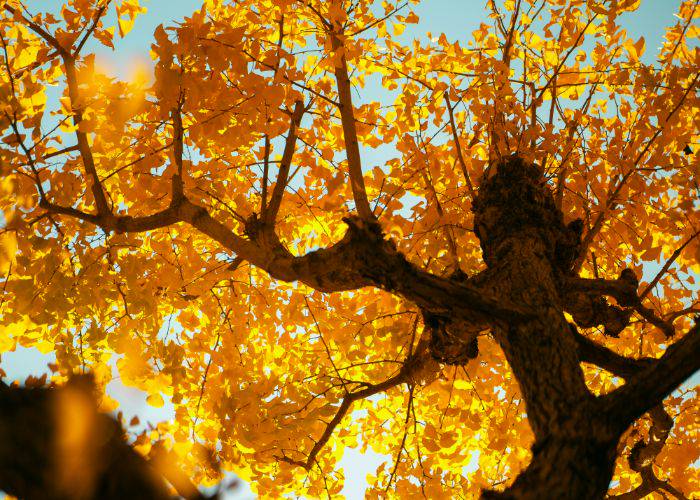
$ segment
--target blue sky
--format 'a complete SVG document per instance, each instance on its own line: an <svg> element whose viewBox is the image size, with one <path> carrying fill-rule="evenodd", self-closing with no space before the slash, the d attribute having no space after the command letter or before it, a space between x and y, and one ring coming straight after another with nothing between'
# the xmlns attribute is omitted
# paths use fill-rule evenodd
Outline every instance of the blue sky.
<svg viewBox="0 0 700 500"><path fill-rule="evenodd" d="M200 7L201 2L194 0L146 0L141 2L149 11L138 17L133 30L122 40L116 44L117 50L113 52L102 46L93 46L102 66L109 68L116 76L127 77L136 64L149 64L148 52L154 29L160 24L172 24ZM470 39L470 35L486 17L485 0L427 0L412 8L421 18L419 25L407 27L404 37L424 37L429 30L434 36L444 32L449 39L464 41L463 46ZM632 38L645 37L647 50L644 59L650 63L661 41L664 27L674 22L674 13L678 2L673 0L643 0L637 12L624 14L621 22ZM387 458L368 451L365 455L353 450L347 450L343 460L347 484L343 492L349 499L363 498L366 482L365 477L367 473L373 473L381 462ZM141 420L153 422L170 418L173 408L156 409L146 405L144 396L140 391L125 387L116 381L109 385L109 392L122 403L122 409L126 415L138 414ZM0 365L7 373L9 379L22 381L30 374L36 375L46 371L46 364L52 360L51 355L42 355L34 350L20 348L14 353L4 354ZM48 11L59 12L61 2L56 0L26 0L25 4L31 12ZM363 100L381 100L380 89L368 87ZM247 487L242 487L227 498L253 498L252 494ZM382 164L381 152L373 151L372 164Z"/></svg>

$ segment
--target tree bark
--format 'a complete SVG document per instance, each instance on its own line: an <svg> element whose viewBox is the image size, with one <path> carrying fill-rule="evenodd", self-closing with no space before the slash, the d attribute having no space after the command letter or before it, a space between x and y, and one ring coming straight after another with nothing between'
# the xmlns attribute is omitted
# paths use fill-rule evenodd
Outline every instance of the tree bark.
<svg viewBox="0 0 700 500"><path fill-rule="evenodd" d="M484 492L484 498L580 499L602 498L607 490L613 472L616 445L621 431L607 427L604 420L596 418L597 401L586 387L579 359L577 343L564 316L560 291L563 278L570 270L577 241L563 220L537 166L526 163L515 156L497 166L496 174L483 181L475 204L475 226L489 270L489 288L494 297L514 303L532 311L534 317L529 320L495 324L491 332L503 350L521 389L535 438L532 462L504 493Z"/></svg>

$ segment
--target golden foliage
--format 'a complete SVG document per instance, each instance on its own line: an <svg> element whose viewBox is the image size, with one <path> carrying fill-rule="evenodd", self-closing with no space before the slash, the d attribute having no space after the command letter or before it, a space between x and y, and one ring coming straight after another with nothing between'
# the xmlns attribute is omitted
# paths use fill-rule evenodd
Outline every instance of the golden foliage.
<svg viewBox="0 0 700 500"><path fill-rule="evenodd" d="M508 484L529 460L532 437L517 384L495 342L482 332L479 358L463 368L436 366L378 396L354 402L308 471L281 459L304 461L348 392L388 380L418 344L424 330L415 305L373 287L326 294L299 282L282 282L238 256L189 224L170 224L141 232L106 231L83 219L49 211L45 202L91 214L147 216L167 208L177 173L187 197L239 236L273 194L288 136L296 135L291 168L274 227L281 240L295 256L332 244L344 235L348 201L353 199L335 74L346 65L355 97L354 115L367 197L382 226L410 261L440 276L460 268L471 274L484 268L470 210L473 189L491 160L517 152L543 165L565 217L582 217L591 237L582 276L616 277L622 264L643 272L647 282L682 243L691 241L656 285L646 304L684 328L697 307L700 252L697 154L682 154L686 146L698 150L698 2L683 1L652 64L644 61L645 39L632 40L617 20L640 2L513 0L491 5L491 21L457 42L442 34L412 41L403 31L419 18L402 2L332 1L210 0L178 25L157 27L150 49L153 66L126 82L105 74L81 45L83 37L116 49L145 9L136 1L69 0L58 17L26 14L16 0L0 13L0 127L1 209L0 270L2 281L0 348L5 353L20 345L55 352L61 375L90 367L109 382L114 355L122 382L147 391L150 405L175 404L175 420L139 437L135 445L146 453L156 440L177 454L199 484L215 483L223 470L233 470L265 498L292 492L312 498L339 495L344 477L337 465L345 447L361 446L392 457L369 479L369 496L442 498ZM658 469L687 493L700 490L700 478L688 450L697 449L697 400L694 390L667 402L676 419L673 441L657 459ZM608 345L626 356L659 356L667 340L645 321L637 321ZM617 381L597 368L586 374L592 391L608 391ZM621 458L616 475L621 492L635 485L635 475ZM306 109L297 130L290 134L290 116L300 100ZM371 101L369 87L379 84L384 101ZM66 448L84 438L66 433ZM375 165L373 148L385 160ZM647 432L643 421L633 433Z"/></svg>

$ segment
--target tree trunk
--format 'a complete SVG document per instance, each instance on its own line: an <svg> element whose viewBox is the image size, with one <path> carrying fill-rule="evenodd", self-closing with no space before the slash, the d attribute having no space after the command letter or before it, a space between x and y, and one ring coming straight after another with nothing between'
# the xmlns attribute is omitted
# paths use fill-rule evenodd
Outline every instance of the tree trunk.
<svg viewBox="0 0 700 500"><path fill-rule="evenodd" d="M600 499L605 497L613 472L616 454L616 440L598 440L593 432L586 435L584 430L574 437L552 436L533 447L533 459L527 468L519 475L514 483L504 493L484 492L483 498L516 499ZM579 422L586 419L578 417ZM572 422L578 419L573 417Z"/></svg>
<svg viewBox="0 0 700 500"><path fill-rule="evenodd" d="M569 272L578 237L565 225L538 167L514 157L498 164L497 171L491 178L483 180L475 204L475 227L488 268L490 288L494 296L523 306L533 312L533 319L494 326L492 332L504 352L518 382L526 404L528 418L535 436L532 462L509 489L501 494L486 491L484 498L569 498L574 499L603 498L612 476L619 431L608 428L595 417L596 400L586 387L577 352L577 346L563 312L560 297L562 278Z"/></svg>

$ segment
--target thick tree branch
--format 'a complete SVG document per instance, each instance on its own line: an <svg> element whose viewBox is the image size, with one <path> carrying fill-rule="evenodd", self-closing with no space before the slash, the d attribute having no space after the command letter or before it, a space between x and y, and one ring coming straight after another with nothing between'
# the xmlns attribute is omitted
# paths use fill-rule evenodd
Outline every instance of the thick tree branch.
<svg viewBox="0 0 700 500"><path fill-rule="evenodd" d="M191 202L183 195L179 197L176 189L180 181L177 175L173 177L173 196L170 206L154 214L140 217L89 214L73 208L60 206L42 198L40 206L50 212L70 216L99 226L105 230L121 233L149 231L181 222L185 222L213 239L240 258L266 271L274 278L289 282L300 281L322 292L344 291L373 286L398 294L413 302L423 310L442 315L451 315L456 319L475 325L488 326L494 321L517 321L531 317L531 311L507 301L495 299L474 282L454 280L437 276L420 269L406 260L392 242L385 240L378 222L369 223L358 218L347 218L348 230L343 238L332 246L307 253L301 256L294 256L284 247L272 231L266 229L257 234L253 223L247 239L236 234L224 224L213 218L205 208Z"/></svg>
<svg viewBox="0 0 700 500"><path fill-rule="evenodd" d="M143 232L157 229L171 225L181 221L177 206L172 206L151 215L139 217L123 216L116 216L109 213L105 215L100 215L90 214L71 207L67 207L58 205L45 200L41 200L39 206L51 213L66 215L96 225L107 231L114 231L118 233L137 232Z"/></svg>
<svg viewBox="0 0 700 500"><path fill-rule="evenodd" d="M530 316L527 310L491 297L472 285L434 276L409 263L393 244L385 240L370 210L363 181L347 65L340 34L332 33L333 45L339 56L339 64L336 68L341 115L346 142L351 181L360 219L347 218L349 229L344 238L333 246L298 257L293 256L280 242L269 225L252 220L246 231L248 238L239 236L210 216L206 209L190 202L182 192L182 126L180 112L173 113L174 141L174 159L179 173L173 177L172 200L170 206L152 215L137 217L112 214L98 176L86 134L81 129L81 105L74 60L69 52L62 52L73 110L79 149L87 173L92 182L92 188L97 207L97 214L90 214L69 206L59 206L42 197L40 205L50 212L70 216L99 226L107 231L126 232L149 231L184 221L214 239L237 256L267 271L274 278L290 281L299 280L319 290L329 292L355 289L365 286L375 286L401 295L412 301L422 309L434 313L453 314L458 320L480 324L486 324L496 319L510 321ZM303 111L300 103L296 104L278 181L267 211L275 219L294 148L295 131Z"/></svg>
<svg viewBox="0 0 700 500"><path fill-rule="evenodd" d="M30 29L44 40L58 52L63 60L69 97L72 110L78 149L80 153L86 173L90 179L91 187L98 214L105 215L111 212L100 180L97 172L87 136L80 126L83 121L82 109L85 104L81 102L75 65L75 56L70 49L62 46L56 38L39 25L20 14L19 16ZM87 36L92 32L104 11L106 4L95 16L94 23L88 31ZM5 9L14 15L18 15L17 10L5 4Z"/></svg>
<svg viewBox="0 0 700 500"><path fill-rule="evenodd" d="M637 292L638 283L633 273L629 270L624 270L618 279L614 280L598 279L587 279L575 277L566 278L565 285L569 290L580 292L597 297L604 295L610 296L616 299L621 306L626 307L631 307L645 319L658 328L668 337L674 336L675 330L671 322L665 321L656 315L653 311L642 304L641 299ZM571 294L569 294L570 301L571 306Z"/></svg>
<svg viewBox="0 0 700 500"><path fill-rule="evenodd" d="M579 357L581 361L593 364L623 378L628 379L639 373L645 368L653 364L655 360L652 358L643 358L633 359L618 354L604 346L597 343L578 332L573 325L571 329L578 346Z"/></svg>
<svg viewBox="0 0 700 500"><path fill-rule="evenodd" d="M351 87L346 56L340 34L331 32L332 47L335 55L338 59L335 64L335 74L337 85L339 101L339 106L347 156L350 181L354 199L357 211L361 218L374 221L375 217L369 203L364 182L353 106L352 102Z"/></svg>
<svg viewBox="0 0 700 500"><path fill-rule="evenodd" d="M609 496L608 500L636 500L641 499L653 492L662 489L671 493L679 499L686 499L685 495L674 487L667 481L660 480L656 475L653 469L654 461L665 445L673 425L673 420L661 405L660 405L655 407L649 412L652 422L648 440L640 439L632 448L628 460L631 469L640 473L642 480L641 484L631 491L618 495Z"/></svg>
<svg viewBox="0 0 700 500"><path fill-rule="evenodd" d="M606 498L609 500L642 500L655 491L668 485L667 482L658 479L651 468L647 468L640 472L642 480L641 484L633 490L619 495L611 495ZM676 495L679 500L686 498L680 495Z"/></svg>
<svg viewBox="0 0 700 500"><path fill-rule="evenodd" d="M503 300L496 300L472 283L453 280L436 276L420 269L407 261L391 242L385 240L377 223L369 223L358 218L345 218L348 230L343 238L332 246L294 257L276 238L274 234L266 233L258 240L250 241L237 236L223 224L211 217L206 210L185 200L179 212L183 220L209 236L240 257L263 269L273 277L285 281L301 281L315 289L325 292L347 291L368 286L373 286L396 293L413 302L422 309L437 313L452 314L455 318L478 324L486 324L497 319L516 321L531 316L531 311Z"/></svg>
<svg viewBox="0 0 700 500"><path fill-rule="evenodd" d="M625 427L655 406L660 405L664 398L676 389L687 379L700 369L700 323L696 323L683 337L668 348L662 357L628 380L626 384L601 398L602 405L606 412L612 425Z"/></svg>
<svg viewBox="0 0 700 500"><path fill-rule="evenodd" d="M87 136L85 132L81 130L81 124L83 120L82 108L84 103L80 102L80 97L75 66L75 61L72 56L63 56L64 63L69 94L73 115L73 119L78 146L85 170L90 179L91 185L91 189L96 205L98 214L103 215L107 214L111 212L100 180L97 172L94 160Z"/></svg>
<svg viewBox="0 0 700 500"><path fill-rule="evenodd" d="M300 123L305 110L301 101L296 101L293 111L291 115L290 125L280 165L276 183L272 194L264 214L264 221L271 226L273 226L288 182L288 178L297 138L297 129ZM266 142L266 151L269 147L269 142Z"/></svg>
<svg viewBox="0 0 700 500"><path fill-rule="evenodd" d="M171 114L173 129L173 161L177 168L178 175L182 178L183 174L183 153L184 149L183 147L184 133L182 121L182 96L180 96L177 106L172 109Z"/></svg>
<svg viewBox="0 0 700 500"><path fill-rule="evenodd" d="M264 141L264 148L263 171L261 195L261 204L260 213L264 215L267 210L267 196L268 184L269 168L270 146L270 142L269 135L265 134Z"/></svg>
<svg viewBox="0 0 700 500"><path fill-rule="evenodd" d="M624 426L628 425L650 409L660 404L666 396L672 392L687 379L700 369L700 325L696 324L685 336L667 349L665 354L660 359L647 358L633 359L622 356L580 334L575 328L571 329L578 346L580 361L589 362L626 379L628 383L602 398L605 408L611 412L610 420Z"/></svg>

